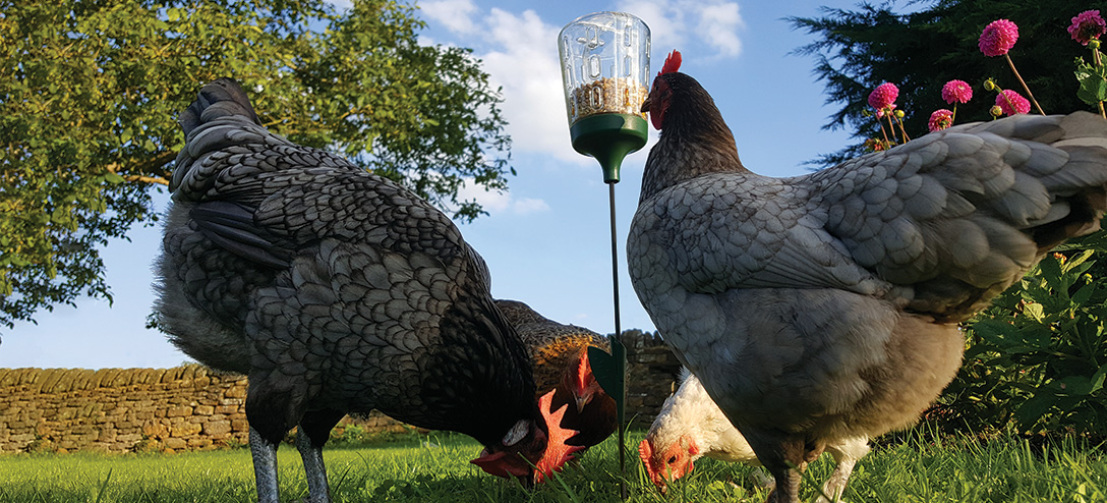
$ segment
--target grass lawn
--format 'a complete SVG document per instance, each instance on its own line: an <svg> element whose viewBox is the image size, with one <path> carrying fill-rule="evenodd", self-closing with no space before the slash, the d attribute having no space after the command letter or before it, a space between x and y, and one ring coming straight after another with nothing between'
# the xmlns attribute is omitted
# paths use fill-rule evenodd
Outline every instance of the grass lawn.
<svg viewBox="0 0 1107 503"><path fill-rule="evenodd" d="M1071 441L1042 448L1032 447L1025 441L1009 437L982 443L959 437L937 437L928 433L912 432L900 436L908 440L879 446L859 463L845 496L848 502L1107 502L1107 456L1102 446L1083 446ZM481 447L467 437L446 433L408 436L393 442L324 449L335 502L619 502L618 465L614 438L587 452L577 467L571 467L556 481L528 492L515 483L487 476L467 461L477 455ZM166 455L26 454L0 456L0 502L33 503L249 502L254 501L253 472L248 449ZM690 476L672 485L667 497L656 492L646 479L634 451L628 450L628 485L631 502L763 502L767 493L750 482L751 467L701 459ZM282 445L279 454L281 489L285 501L297 501L306 496L306 486L298 454L290 445ZM828 455L811 465L810 475L820 482L834 468ZM628 436L628 447L638 444L645 432L633 430ZM813 484L805 484L804 502L816 498Z"/></svg>

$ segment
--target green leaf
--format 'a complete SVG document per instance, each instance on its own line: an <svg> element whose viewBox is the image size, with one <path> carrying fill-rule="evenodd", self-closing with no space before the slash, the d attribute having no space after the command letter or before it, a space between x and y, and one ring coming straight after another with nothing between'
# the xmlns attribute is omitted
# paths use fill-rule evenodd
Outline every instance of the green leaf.
<svg viewBox="0 0 1107 503"><path fill-rule="evenodd" d="M1077 97L1089 105L1093 105L1107 100L1107 76L1103 67L1097 69L1086 65L1078 68L1075 72L1076 78L1079 84L1077 91Z"/></svg>
<svg viewBox="0 0 1107 503"><path fill-rule="evenodd" d="M1039 322L1043 321L1044 315L1044 310L1042 305L1038 303L1026 303L1023 309L1023 314L1032 319Z"/></svg>
<svg viewBox="0 0 1107 503"><path fill-rule="evenodd" d="M616 337L608 336L611 348L611 354L597 347L588 347L588 356L592 369L597 381L609 396L615 399L617 406L617 413L619 424L623 424L624 414L626 361L626 348Z"/></svg>

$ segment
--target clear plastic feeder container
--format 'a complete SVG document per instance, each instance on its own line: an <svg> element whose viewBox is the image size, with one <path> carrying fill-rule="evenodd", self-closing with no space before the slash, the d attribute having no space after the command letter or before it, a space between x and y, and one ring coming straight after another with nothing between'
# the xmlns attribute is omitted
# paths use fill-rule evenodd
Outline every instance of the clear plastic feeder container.
<svg viewBox="0 0 1107 503"><path fill-rule="evenodd" d="M600 12L581 17L564 27L559 36L559 49L568 116L570 127L582 118L607 113L642 115L639 108L648 95L650 39L649 29L643 21L630 14L618 12Z"/></svg>

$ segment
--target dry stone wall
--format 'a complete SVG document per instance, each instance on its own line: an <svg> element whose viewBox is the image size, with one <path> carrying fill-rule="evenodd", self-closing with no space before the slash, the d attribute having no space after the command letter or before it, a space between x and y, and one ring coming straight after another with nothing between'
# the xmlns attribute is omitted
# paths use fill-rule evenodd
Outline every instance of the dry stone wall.
<svg viewBox="0 0 1107 503"><path fill-rule="evenodd" d="M113 452L202 450L246 444L248 428L244 408L248 381L241 375L216 372L204 366L194 364L166 369L0 369L0 452L52 451L63 452L82 450ZM632 424L648 426L671 391L680 365L666 345L652 334L628 330L622 339L628 350L627 415ZM352 424L368 433L408 431L412 428L375 412L367 418L345 418L331 435L339 436Z"/></svg>

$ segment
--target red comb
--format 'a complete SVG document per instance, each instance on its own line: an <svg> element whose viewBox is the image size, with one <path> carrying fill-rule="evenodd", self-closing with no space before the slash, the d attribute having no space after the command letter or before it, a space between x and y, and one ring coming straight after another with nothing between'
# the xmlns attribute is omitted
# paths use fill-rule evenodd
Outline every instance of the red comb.
<svg viewBox="0 0 1107 503"><path fill-rule="evenodd" d="M649 461L652 455L652 447L648 440L644 440L639 444L638 449L641 460L647 465L647 469L649 469Z"/></svg>
<svg viewBox="0 0 1107 503"><path fill-rule="evenodd" d="M587 376L591 373L590 365L587 348L583 348L578 362L578 366L575 378L575 384L577 387L576 393L581 394L583 393L588 384Z"/></svg>
<svg viewBox="0 0 1107 503"><path fill-rule="evenodd" d="M648 439L644 439L638 446L639 456L647 472L649 479L660 489L664 492L665 481L663 477L659 476L659 471L654 462L653 457L652 446Z"/></svg>
<svg viewBox="0 0 1107 503"><path fill-rule="evenodd" d="M573 454L584 447L567 445L566 441L580 432L575 430L562 428L560 424L567 409L568 404L563 405L556 412L550 411L554 391L551 391L541 397L539 401L540 410L546 419L548 431L548 443L542 458L536 464L535 482L541 482L551 477L554 471L560 471L564 464L573 459Z"/></svg>
<svg viewBox="0 0 1107 503"><path fill-rule="evenodd" d="M674 49L667 57L661 70L658 75L669 73L676 72L679 70L682 60L680 52Z"/></svg>

